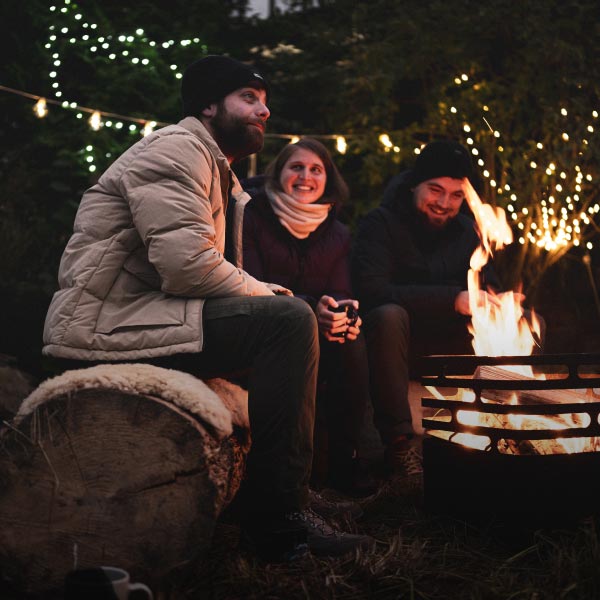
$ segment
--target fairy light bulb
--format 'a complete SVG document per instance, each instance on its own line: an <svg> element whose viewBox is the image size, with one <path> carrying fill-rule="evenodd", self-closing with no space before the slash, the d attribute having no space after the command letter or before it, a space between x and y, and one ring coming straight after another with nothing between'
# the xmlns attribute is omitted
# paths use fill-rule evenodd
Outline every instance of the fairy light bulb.
<svg viewBox="0 0 600 600"><path fill-rule="evenodd" d="M146 122L142 130L142 135L145 137L151 134L154 130L157 124L156 121L149 121L147 122Z"/></svg>
<svg viewBox="0 0 600 600"><path fill-rule="evenodd" d="M391 148L393 145L388 134L387 133L383 133L379 135L379 141L383 146L387 148Z"/></svg>
<svg viewBox="0 0 600 600"><path fill-rule="evenodd" d="M346 139L342 136L338 136L336 139L336 147L337 151L341 154L345 154L347 149L347 144Z"/></svg>
<svg viewBox="0 0 600 600"><path fill-rule="evenodd" d="M35 115L39 118L44 118L48 113L48 111L46 103L46 99L42 97L38 99L38 100L34 106L33 110Z"/></svg>
<svg viewBox="0 0 600 600"><path fill-rule="evenodd" d="M92 114L89 120L89 123L91 127L94 131L98 131L100 129L101 125L101 116L100 112L96 110Z"/></svg>

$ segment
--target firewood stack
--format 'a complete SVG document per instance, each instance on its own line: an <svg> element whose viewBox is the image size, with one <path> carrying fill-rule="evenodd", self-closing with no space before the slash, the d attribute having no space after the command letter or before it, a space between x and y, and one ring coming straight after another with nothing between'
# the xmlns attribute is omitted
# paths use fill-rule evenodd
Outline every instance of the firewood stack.
<svg viewBox="0 0 600 600"><path fill-rule="evenodd" d="M486 388L483 395L488 402L504 404L513 404L516 395L519 404L538 405L569 403L584 403L598 400L597 394L591 389L561 389L539 390L503 390ZM515 440L505 439L502 451L508 454L551 454L562 453L559 443L555 440L550 439L534 442L527 440ZM474 375L474 379L522 381L530 381L535 378L502 367L482 365L477 368ZM537 418L533 415L525 418L525 423L520 425L522 429L547 429L553 420L546 418ZM505 415L493 415L489 414L484 417L495 423L489 423L496 427L509 428L514 427L511 423L510 418ZM585 426L579 414L570 414L571 426Z"/></svg>
<svg viewBox="0 0 600 600"><path fill-rule="evenodd" d="M60 587L68 570L108 564L125 569L137 580L152 585L180 566L199 557L209 548L216 519L237 492L242 478L245 456L250 446L246 391L224 380L202 381L184 373L141 364L137 365L103 365L67 372L43 383L23 402L16 417L0 428L0 579L26 594Z"/></svg>

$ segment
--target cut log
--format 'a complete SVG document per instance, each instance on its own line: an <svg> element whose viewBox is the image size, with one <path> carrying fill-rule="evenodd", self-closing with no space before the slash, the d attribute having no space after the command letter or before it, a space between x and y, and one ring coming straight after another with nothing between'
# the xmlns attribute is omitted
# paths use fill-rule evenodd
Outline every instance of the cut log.
<svg viewBox="0 0 600 600"><path fill-rule="evenodd" d="M510 403L516 393L519 404L527 404L531 405L577 403L582 404L598 401L598 397L592 389L519 390L502 390L485 388L481 395L487 400L498 403ZM505 440L509 452L515 454L560 454L566 452L562 441L554 439L543 440ZM565 428L585 425L580 414L573 413L567 422L561 421L558 416L549 420L549 417L534 414L519 417L523 419L522 428L534 430L541 429L553 429L552 424L557 422L563 424ZM530 381L534 379L508 369L496 366L479 366L476 371L474 377L480 379L521 381ZM514 426L507 417L501 416L505 427L510 428Z"/></svg>
<svg viewBox="0 0 600 600"><path fill-rule="evenodd" d="M27 594L60 587L67 572L75 566L83 568L110 564L130 571L133 579L155 587L176 568L201 556L210 546L216 519L237 491L242 477L245 456L249 448L249 433L243 422L227 422L223 417L231 413L207 384L186 374L146 365L101 366L72 372L73 386L56 385L57 394L35 392L23 405L18 417L1 431L0 443L0 578ZM231 384L216 381L215 388L227 393L229 402L246 403L246 392ZM186 398L183 392L196 386L197 406L191 393ZM148 393L147 381L164 380L164 386L153 385ZM127 368L136 368L134 376L128 379Z"/></svg>
<svg viewBox="0 0 600 600"><path fill-rule="evenodd" d="M593 390L581 389L526 390L502 390L486 388L482 394L487 400L504 403L509 401L516 392L520 404L537 403L549 403L553 404L568 403L585 403L599 400L598 396L594 395ZM480 366L475 370L474 378L479 379L524 381L533 381L533 377L526 376L498 366Z"/></svg>

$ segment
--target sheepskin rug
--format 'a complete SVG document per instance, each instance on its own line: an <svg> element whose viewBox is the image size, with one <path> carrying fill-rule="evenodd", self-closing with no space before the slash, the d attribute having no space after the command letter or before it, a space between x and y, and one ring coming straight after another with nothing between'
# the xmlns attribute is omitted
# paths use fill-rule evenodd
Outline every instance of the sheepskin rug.
<svg viewBox="0 0 600 600"><path fill-rule="evenodd" d="M131 364L103 364L87 368L67 371L42 383L22 402L16 417L16 423L33 412L43 404L56 397L71 394L76 391L86 389L113 389L135 394L154 396L196 415L211 427L218 438L222 439L232 434L233 426L249 428L247 401L247 392L240 387L224 379L201 380L188 373L141 363Z"/></svg>

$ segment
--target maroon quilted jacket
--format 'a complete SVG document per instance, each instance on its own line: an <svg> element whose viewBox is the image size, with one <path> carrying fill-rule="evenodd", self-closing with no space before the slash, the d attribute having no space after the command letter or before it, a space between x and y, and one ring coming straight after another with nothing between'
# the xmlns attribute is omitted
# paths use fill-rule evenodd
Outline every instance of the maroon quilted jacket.
<svg viewBox="0 0 600 600"><path fill-rule="evenodd" d="M341 299L352 298L349 270L349 257L351 238L349 228L336 219L336 206L332 210L327 219L312 233L305 239L301 240L294 237L281 224L271 208L262 185L262 178L255 178L242 184L253 199L245 206L243 233L243 266L245 271L260 280L279 284L292 290L295 295L303 298L314 308L320 297L325 294Z"/></svg>

